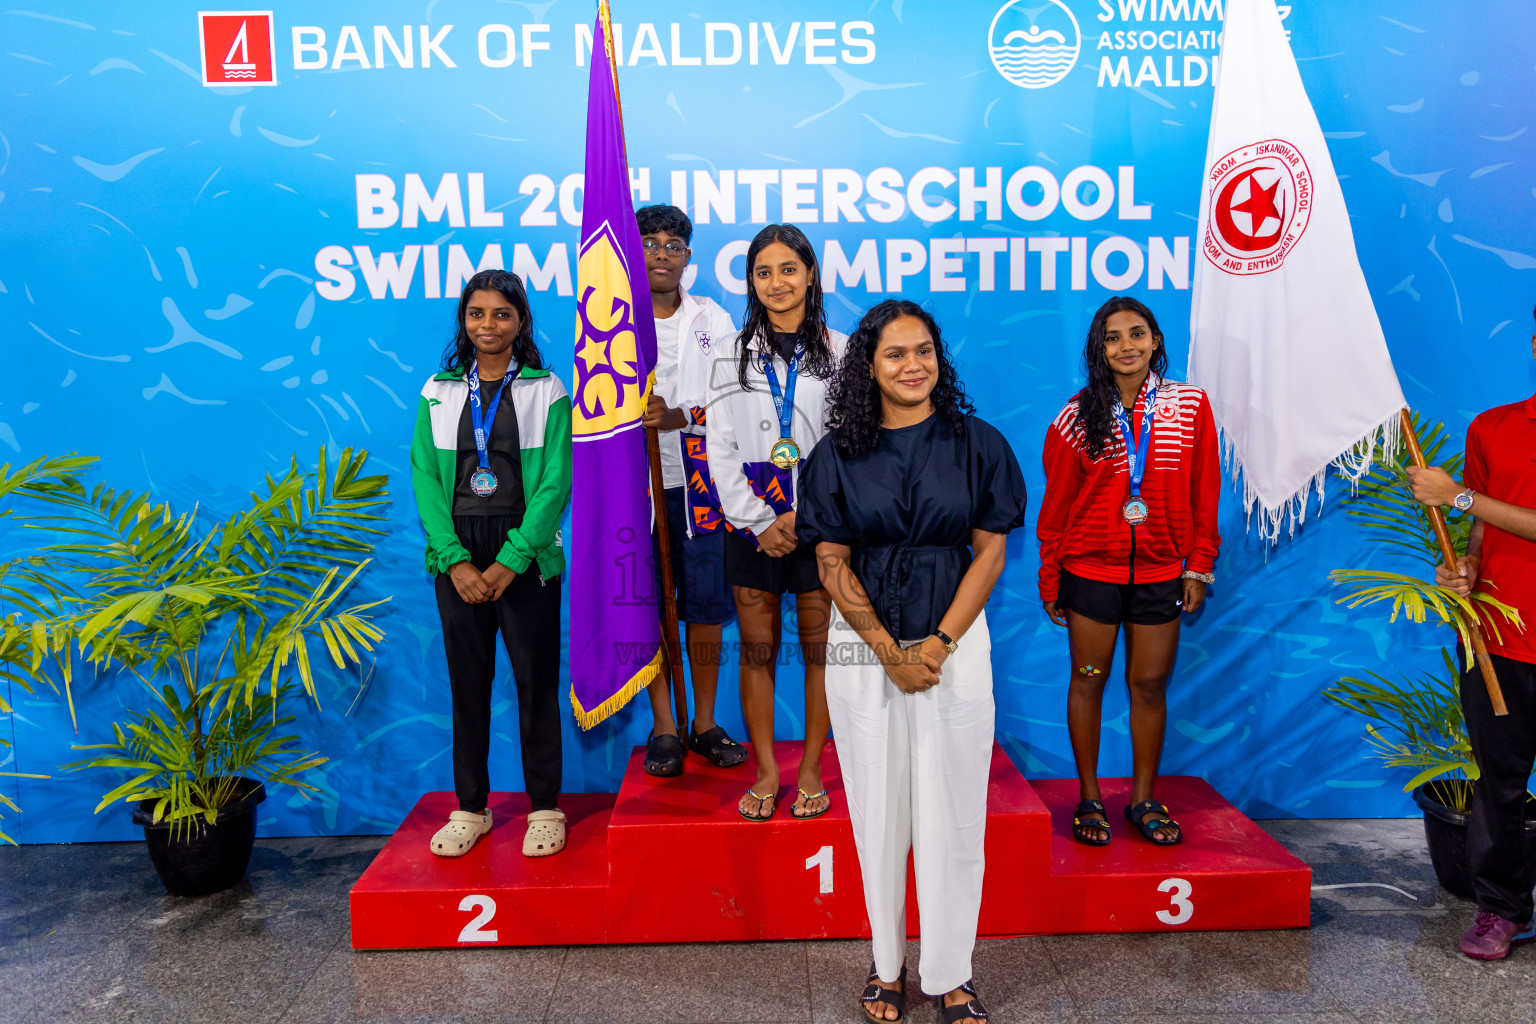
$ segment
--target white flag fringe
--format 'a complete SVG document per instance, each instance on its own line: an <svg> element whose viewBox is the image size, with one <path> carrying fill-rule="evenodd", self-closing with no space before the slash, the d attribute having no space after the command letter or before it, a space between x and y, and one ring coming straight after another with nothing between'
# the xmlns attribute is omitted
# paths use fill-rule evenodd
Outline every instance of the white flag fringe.
<svg viewBox="0 0 1536 1024"><path fill-rule="evenodd" d="M1314 489L1320 508L1330 466L1353 483L1370 471L1378 446L1399 444L1399 411L1406 406L1357 256L1343 196L1319 123L1306 94L1274 0L1228 0L1203 181L1192 302L1189 378L1208 392L1235 478L1240 477L1250 527L1257 516L1260 534L1270 541L1304 521Z"/></svg>
<svg viewBox="0 0 1536 1024"><path fill-rule="evenodd" d="M1378 448L1383 447L1389 452L1402 445L1400 413L1394 412L1348 449L1304 481L1300 490L1288 496L1278 505L1269 505L1254 487L1251 474L1245 472L1231 435L1219 428L1224 459L1230 464L1234 485L1242 488L1247 528L1252 530L1256 514L1259 522L1258 532L1263 539L1274 543L1284 529L1290 536L1305 521L1312 491L1316 491L1318 512L1322 512L1325 496L1325 483L1330 469L1345 477L1353 494L1356 484L1373 470Z"/></svg>

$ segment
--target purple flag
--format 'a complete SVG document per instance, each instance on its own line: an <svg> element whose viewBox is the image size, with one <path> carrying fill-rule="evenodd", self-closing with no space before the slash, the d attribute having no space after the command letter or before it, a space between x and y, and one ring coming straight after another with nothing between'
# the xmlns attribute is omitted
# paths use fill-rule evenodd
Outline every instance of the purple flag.
<svg viewBox="0 0 1536 1024"><path fill-rule="evenodd" d="M581 727L591 728L619 709L656 677L661 665L660 632L652 557L648 462L641 418L656 357L656 341L644 255L635 218L614 73L605 39L603 5L594 29L588 103L583 217L576 280L577 311L572 419L573 442L570 595L572 704Z"/></svg>

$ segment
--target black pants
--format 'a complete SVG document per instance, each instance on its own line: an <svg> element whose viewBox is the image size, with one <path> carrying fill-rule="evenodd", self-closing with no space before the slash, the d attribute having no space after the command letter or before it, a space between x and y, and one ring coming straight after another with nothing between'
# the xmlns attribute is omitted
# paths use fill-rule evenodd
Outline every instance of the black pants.
<svg viewBox="0 0 1536 1024"><path fill-rule="evenodd" d="M496 635L499 629L516 681L522 760L526 788L534 811L554 809L561 785L562 753L559 693L560 623L560 577L541 582L536 564L531 564L526 572L518 574L497 601L474 604L463 602L447 573L437 577L435 583L452 695L454 785L461 810L479 813L486 808L490 789L488 765ZM477 568L488 569L513 522L498 517L455 517L455 528Z"/></svg>
<svg viewBox="0 0 1536 1024"><path fill-rule="evenodd" d="M1533 916L1533 881L1526 859L1525 808L1529 778L1536 755L1536 665L1492 655L1509 714L1496 718L1479 669L1475 665L1461 676L1461 698L1471 746L1480 769L1480 779L1476 782L1467 838L1467 852L1478 908L1523 925Z"/></svg>

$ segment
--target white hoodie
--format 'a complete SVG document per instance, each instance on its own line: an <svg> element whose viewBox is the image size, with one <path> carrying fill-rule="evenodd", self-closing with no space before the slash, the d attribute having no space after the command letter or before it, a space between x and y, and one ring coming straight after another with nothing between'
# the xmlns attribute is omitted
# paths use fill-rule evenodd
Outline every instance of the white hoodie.
<svg viewBox="0 0 1536 1024"><path fill-rule="evenodd" d="M726 520L737 529L758 532L770 525L779 514L765 498L754 492L750 468L766 462L780 435L779 419L760 359L750 361L747 378L753 390L742 390L738 375L739 334L733 333L720 347L711 367L706 433L709 463ZM820 380L804 372L803 366L798 375L791 432L803 460L788 473L789 493L782 496L791 510L797 504L799 467L826 432L826 397L830 380ZM832 349L834 370L840 364L848 336L829 329L828 338ZM781 387L787 389L787 364L777 353L772 357ZM764 351L760 341L752 347L759 352Z"/></svg>

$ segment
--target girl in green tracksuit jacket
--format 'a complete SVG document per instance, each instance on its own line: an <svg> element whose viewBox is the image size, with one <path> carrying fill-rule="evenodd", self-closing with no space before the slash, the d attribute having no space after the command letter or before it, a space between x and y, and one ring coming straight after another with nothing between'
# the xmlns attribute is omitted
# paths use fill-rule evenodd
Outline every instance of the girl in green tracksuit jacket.
<svg viewBox="0 0 1536 1024"><path fill-rule="evenodd" d="M571 487L571 404L562 383L542 364L524 284L517 275L501 270L485 270L467 281L457 309L455 337L444 354L443 368L422 387L410 459L416 503L426 538L426 568L434 576L452 695L453 765L459 808L431 841L432 853L448 857L464 856L490 828L488 756L496 635L499 630L515 675L525 784L531 806L522 852L529 857L554 854L566 845L565 816L555 807L561 783L561 729L559 703L560 575L565 566L558 526Z"/></svg>

